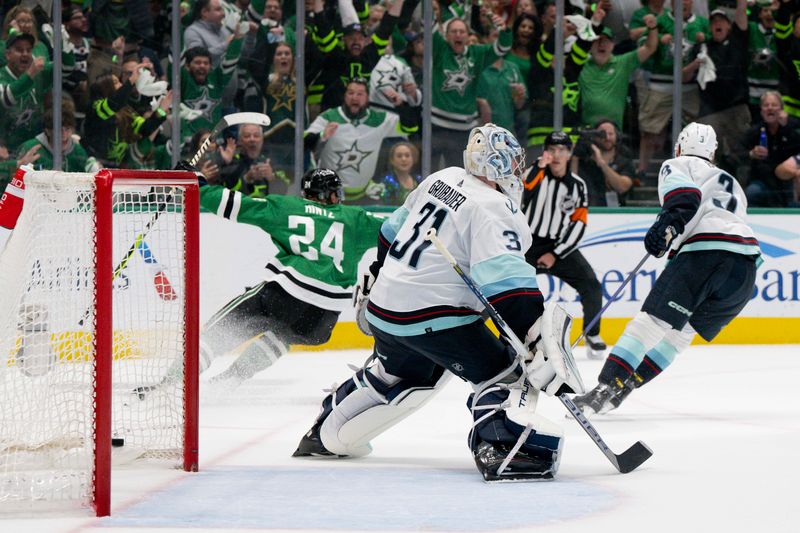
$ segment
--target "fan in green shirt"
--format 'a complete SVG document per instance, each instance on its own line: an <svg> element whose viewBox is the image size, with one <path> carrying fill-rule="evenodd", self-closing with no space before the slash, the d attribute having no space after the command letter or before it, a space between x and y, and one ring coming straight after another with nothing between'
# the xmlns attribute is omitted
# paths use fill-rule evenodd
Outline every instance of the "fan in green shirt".
<svg viewBox="0 0 800 533"><path fill-rule="evenodd" d="M657 22L655 15L649 14L644 17L648 33L644 44L634 51L619 55L612 55L614 45L613 34L609 28L605 28L597 40L591 46L591 58L584 66L579 76L579 86L583 101L582 112L582 123L587 124L595 124L602 118L611 119L618 129L622 129L622 122L627 96L630 76L638 67L654 54L658 46Z"/></svg>
<svg viewBox="0 0 800 533"><path fill-rule="evenodd" d="M479 78L476 95L481 118L485 122L490 122L514 132L515 126L514 116L516 110L520 109L525 105L527 97L527 86L516 64L500 58L482 72Z"/></svg>
<svg viewBox="0 0 800 533"><path fill-rule="evenodd" d="M61 140L62 162L61 170L68 172L95 172L101 168L96 159L89 156L80 144L74 141L72 137L75 127L75 118L70 106L64 106L62 113L62 131ZM45 125L44 132L21 144L18 150L19 154L25 154L35 147L39 147L37 152L38 158L33 164L34 168L46 170L54 169L53 160L53 154L54 150L52 145L53 135L52 125L53 121L53 111L51 107L43 114L43 121Z"/></svg>

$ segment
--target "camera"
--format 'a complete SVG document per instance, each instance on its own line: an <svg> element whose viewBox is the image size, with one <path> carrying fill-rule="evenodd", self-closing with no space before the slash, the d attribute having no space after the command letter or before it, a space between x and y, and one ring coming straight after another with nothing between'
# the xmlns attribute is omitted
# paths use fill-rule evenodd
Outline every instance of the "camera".
<svg viewBox="0 0 800 533"><path fill-rule="evenodd" d="M573 152L574 156L580 159L589 159L592 157L593 153L591 146L593 144L597 145L601 141L606 139L606 132L602 130L591 129L589 130L583 130L579 132L579 138L575 145Z"/></svg>

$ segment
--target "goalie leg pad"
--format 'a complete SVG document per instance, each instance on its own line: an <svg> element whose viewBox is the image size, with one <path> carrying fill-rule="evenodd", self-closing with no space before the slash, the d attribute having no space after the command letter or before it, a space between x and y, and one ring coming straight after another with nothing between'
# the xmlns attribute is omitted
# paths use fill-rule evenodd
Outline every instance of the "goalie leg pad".
<svg viewBox="0 0 800 533"><path fill-rule="evenodd" d="M523 379L512 385L495 384L480 390L470 397L468 404L472 410L474 422L470 440L470 444L476 465L486 481L551 479L557 474L563 443L563 431L560 426L535 412L538 399L538 390Z"/></svg>
<svg viewBox="0 0 800 533"><path fill-rule="evenodd" d="M397 423L427 403L449 379L451 374L441 371L432 382L423 384L401 379L386 372L379 360L371 366L360 370L350 379L324 400L320 431L321 441L326 450L333 454L344 456L362 456L370 453L371 448L368 441Z"/></svg>

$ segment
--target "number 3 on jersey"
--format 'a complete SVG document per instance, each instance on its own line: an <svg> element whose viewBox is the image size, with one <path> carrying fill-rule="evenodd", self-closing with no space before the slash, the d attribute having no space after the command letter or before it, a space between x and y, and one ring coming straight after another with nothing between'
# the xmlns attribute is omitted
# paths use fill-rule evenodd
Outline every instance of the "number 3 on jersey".
<svg viewBox="0 0 800 533"><path fill-rule="evenodd" d="M319 244L319 250L313 246L316 234L314 219L305 216L291 215L288 219L288 229L300 229L304 233L291 235L289 241L293 254L302 256L312 261L318 261L320 253L331 258L335 267L339 272L343 272L342 262L344 258L343 245L343 224L339 222L333 222Z"/></svg>
<svg viewBox="0 0 800 533"><path fill-rule="evenodd" d="M413 228L413 233L409 239L404 243L396 239L389 250L388 254L397 260L401 260L412 246L428 228L423 233L422 226L433 216L433 221L430 227L439 230L448 213L446 209L442 208L438 209L434 203L430 202L424 205L420 210L418 214L418 219ZM423 239L414 249L410 256L408 263L411 268L416 268L422 252L432 244L428 241Z"/></svg>

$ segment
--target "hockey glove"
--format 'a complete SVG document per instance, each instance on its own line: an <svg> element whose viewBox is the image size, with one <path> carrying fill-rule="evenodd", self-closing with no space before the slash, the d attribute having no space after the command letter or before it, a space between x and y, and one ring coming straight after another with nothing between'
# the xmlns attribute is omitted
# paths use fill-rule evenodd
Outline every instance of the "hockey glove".
<svg viewBox="0 0 800 533"><path fill-rule="evenodd" d="M369 323L366 318L366 312L369 301L369 295L371 288L375 282L375 278L369 270L363 276L362 281L359 282L354 293L354 303L356 311L356 322L359 329L364 335L372 336Z"/></svg>
<svg viewBox="0 0 800 533"><path fill-rule="evenodd" d="M578 371L568 342L571 325L571 318L562 307L556 304L547 304L541 318L537 320L527 333L525 341L530 350L529 357L526 361L526 372L529 383L533 386L551 396L566 393L583 393L585 389L582 379Z"/></svg>
<svg viewBox="0 0 800 533"><path fill-rule="evenodd" d="M365 189L365 195L369 198L373 200L380 200L386 190L386 185L382 183L370 182Z"/></svg>
<svg viewBox="0 0 800 533"><path fill-rule="evenodd" d="M576 392L556 371L552 361L547 357L543 351L536 352L532 362L527 365L527 378L530 384L550 396L556 396L563 393L574 393Z"/></svg>
<svg viewBox="0 0 800 533"><path fill-rule="evenodd" d="M194 166L190 164L188 160L180 160L173 169L174 170L191 172L196 175L198 179L198 183L200 187L204 186L208 184L206 177Z"/></svg>
<svg viewBox="0 0 800 533"><path fill-rule="evenodd" d="M644 245L648 253L658 258L662 257L669 248L672 241L679 233L675 225L672 220L672 217L665 213L661 213L653 224L649 229L644 239Z"/></svg>

